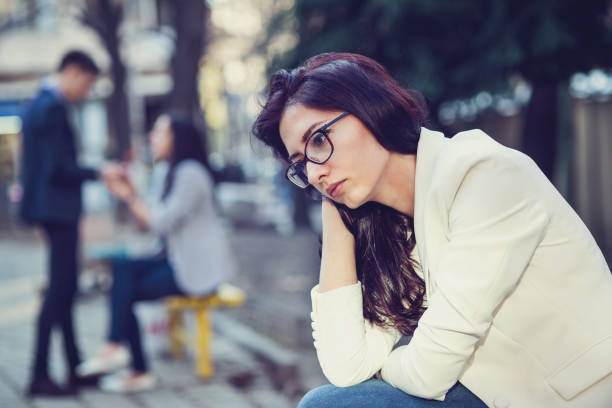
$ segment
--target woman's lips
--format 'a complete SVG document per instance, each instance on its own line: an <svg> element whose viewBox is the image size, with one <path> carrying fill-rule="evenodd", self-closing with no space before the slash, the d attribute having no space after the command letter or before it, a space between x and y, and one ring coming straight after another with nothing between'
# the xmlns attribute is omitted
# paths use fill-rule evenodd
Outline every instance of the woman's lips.
<svg viewBox="0 0 612 408"><path fill-rule="evenodd" d="M329 186L326 190L327 194L332 198L335 198L340 195L342 191L342 187L345 180L340 181Z"/></svg>

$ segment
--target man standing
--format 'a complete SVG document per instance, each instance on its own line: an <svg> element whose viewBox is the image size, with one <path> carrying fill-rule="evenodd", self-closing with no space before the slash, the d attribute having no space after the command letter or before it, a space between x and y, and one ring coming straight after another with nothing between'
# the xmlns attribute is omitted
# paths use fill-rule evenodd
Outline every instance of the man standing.
<svg viewBox="0 0 612 408"><path fill-rule="evenodd" d="M49 250L48 285L38 318L35 354L31 381L28 391L29 395L64 395L73 394L78 386L86 385L87 380L76 376L75 368L80 362L79 352L75 341L72 314L72 306L77 287L77 271L78 223L82 207L81 186L84 181L97 179L100 175L112 172L115 165L107 165L101 173L95 169L79 166L77 162L74 133L69 121L67 105L84 101L100 70L88 55L79 51L71 51L64 56L58 68L57 82L44 85L23 115L23 132L22 176L23 194L19 213L22 219L29 223L39 225L44 232ZM51 331L55 327L59 327L63 336L65 355L69 371L68 388L61 387L50 379L48 371L48 354Z"/></svg>

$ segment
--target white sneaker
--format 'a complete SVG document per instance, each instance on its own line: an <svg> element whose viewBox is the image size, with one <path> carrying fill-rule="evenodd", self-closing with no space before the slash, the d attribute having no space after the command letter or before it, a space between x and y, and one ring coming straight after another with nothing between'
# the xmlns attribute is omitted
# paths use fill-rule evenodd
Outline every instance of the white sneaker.
<svg viewBox="0 0 612 408"><path fill-rule="evenodd" d="M101 378L99 385L100 389L107 392L122 393L128 393L144 391L153 389L157 382L156 377L148 373L136 374L130 371L125 371L119 373L107 375Z"/></svg>
<svg viewBox="0 0 612 408"><path fill-rule="evenodd" d="M113 347L103 346L94 356L80 364L76 368L76 373L80 376L88 376L109 373L128 366L130 362L130 355L127 349L123 346Z"/></svg>

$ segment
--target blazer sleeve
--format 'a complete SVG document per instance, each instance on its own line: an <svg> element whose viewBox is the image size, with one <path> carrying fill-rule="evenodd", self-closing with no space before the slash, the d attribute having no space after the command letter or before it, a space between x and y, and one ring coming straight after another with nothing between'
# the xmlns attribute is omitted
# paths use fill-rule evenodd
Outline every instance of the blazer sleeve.
<svg viewBox="0 0 612 408"><path fill-rule="evenodd" d="M323 293L318 292L318 285L312 289L311 294L313 309L311 316L313 332L314 344L319 362L326 377L332 384L342 387L357 384L370 378L379 371L394 345L401 337L400 333L393 328L385 329L373 324L363 318L361 282L351 285L345 286Z"/></svg>
<svg viewBox="0 0 612 408"><path fill-rule="evenodd" d="M45 113L46 117L45 128L49 142L49 157L50 179L54 182L62 184L69 183L82 183L83 181L96 179L100 176L98 170L91 168L79 166L76 159L76 154L73 140L66 114L66 108L58 104L49 107Z"/></svg>
<svg viewBox="0 0 612 408"><path fill-rule="evenodd" d="M178 228L187 220L206 197L207 194L212 194L210 182L205 176L204 171L199 164L191 163L182 163L175 169L174 180L170 192L166 198L155 203L151 209L151 216L150 227L152 231L158 234L163 235L170 233Z"/></svg>
<svg viewBox="0 0 612 408"><path fill-rule="evenodd" d="M513 161L502 158L488 158L475 163L465 174L458 188L438 192L429 204L441 211L448 211L449 231L447 241L430 262L435 273L432 295L428 300L428 308L423 315L409 345L396 348L385 361L382 370L382 378L390 384L410 394L425 398L443 400L448 389L456 383L480 340L490 327L496 309L516 286L537 247L543 238L549 221L549 215L537 197L539 193L532 173Z"/></svg>

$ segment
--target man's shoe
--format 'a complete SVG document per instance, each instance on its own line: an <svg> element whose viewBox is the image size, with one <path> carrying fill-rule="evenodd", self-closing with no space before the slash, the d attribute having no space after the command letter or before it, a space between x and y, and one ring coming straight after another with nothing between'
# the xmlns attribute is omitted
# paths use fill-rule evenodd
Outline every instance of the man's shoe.
<svg viewBox="0 0 612 408"><path fill-rule="evenodd" d="M55 396L59 397L64 396L72 396L76 395L76 390L72 388L65 388L61 387L47 377L37 378L32 381L25 395L29 397L44 396Z"/></svg>
<svg viewBox="0 0 612 408"><path fill-rule="evenodd" d="M102 375L101 374L85 376L80 376L75 373L71 373L68 379L68 383L70 388L76 389L88 387L96 387L99 385L99 381Z"/></svg>

